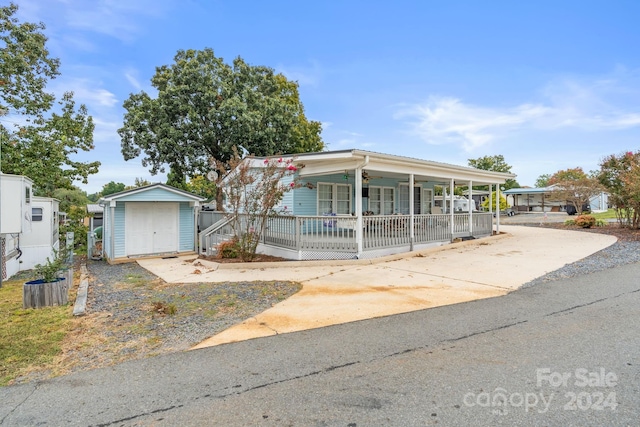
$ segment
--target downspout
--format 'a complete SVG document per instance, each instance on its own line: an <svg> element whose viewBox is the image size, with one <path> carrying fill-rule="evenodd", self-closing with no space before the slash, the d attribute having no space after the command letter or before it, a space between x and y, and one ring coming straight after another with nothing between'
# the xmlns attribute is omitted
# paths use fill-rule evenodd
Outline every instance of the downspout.
<svg viewBox="0 0 640 427"><path fill-rule="evenodd" d="M200 254L199 237L199 218L201 209L200 202L196 201L193 206L194 212L194 247L196 251L196 253Z"/></svg>
<svg viewBox="0 0 640 427"><path fill-rule="evenodd" d="M357 166L355 174L356 198L355 214L356 216L356 236L357 252L356 256L359 260L363 251L363 229L362 206L362 169L369 164L369 155L365 155L364 161L361 165Z"/></svg>
<svg viewBox="0 0 640 427"><path fill-rule="evenodd" d="M110 220L111 224L110 229L110 258L112 261L115 257L115 252L114 254L115 248L114 238L115 216L115 207L116 201L111 201L109 207L110 205L111 216ZM126 229L125 232L126 234ZM104 248L104 243L103 246Z"/></svg>

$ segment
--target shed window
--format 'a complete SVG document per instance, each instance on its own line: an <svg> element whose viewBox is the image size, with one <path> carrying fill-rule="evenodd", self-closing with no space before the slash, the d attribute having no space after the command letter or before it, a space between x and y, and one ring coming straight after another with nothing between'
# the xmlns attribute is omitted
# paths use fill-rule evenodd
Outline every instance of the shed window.
<svg viewBox="0 0 640 427"><path fill-rule="evenodd" d="M42 221L43 219L43 208L32 208L32 221Z"/></svg>

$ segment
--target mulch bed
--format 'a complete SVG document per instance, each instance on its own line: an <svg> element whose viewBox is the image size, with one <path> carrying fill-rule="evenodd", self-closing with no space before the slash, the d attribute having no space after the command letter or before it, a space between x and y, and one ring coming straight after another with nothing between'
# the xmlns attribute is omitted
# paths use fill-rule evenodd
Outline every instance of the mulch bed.
<svg viewBox="0 0 640 427"><path fill-rule="evenodd" d="M581 227L565 225L561 223L548 223L541 225L534 225L537 226L547 228L561 229L579 231L612 235L618 238L619 241L640 241L640 229L635 229L621 226L617 223L610 223L602 227L582 228Z"/></svg>

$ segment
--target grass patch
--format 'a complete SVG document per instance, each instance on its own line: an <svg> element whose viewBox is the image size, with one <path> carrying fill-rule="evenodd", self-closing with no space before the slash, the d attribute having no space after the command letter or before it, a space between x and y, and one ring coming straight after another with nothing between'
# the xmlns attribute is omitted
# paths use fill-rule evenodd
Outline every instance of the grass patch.
<svg viewBox="0 0 640 427"><path fill-rule="evenodd" d="M0 386L8 385L13 380L35 368L51 364L56 356L61 353L61 345L63 340L73 327L73 320L70 306L57 306L38 309L22 309L22 300L24 279L3 282L0 292L0 361Z"/></svg>
<svg viewBox="0 0 640 427"><path fill-rule="evenodd" d="M597 219L603 220L610 219L617 219L616 214L614 209L608 209L606 212L592 213L590 215Z"/></svg>
<svg viewBox="0 0 640 427"><path fill-rule="evenodd" d="M128 274L125 278L125 282L128 284L135 286L143 286L147 284L149 282L142 275L138 274Z"/></svg>

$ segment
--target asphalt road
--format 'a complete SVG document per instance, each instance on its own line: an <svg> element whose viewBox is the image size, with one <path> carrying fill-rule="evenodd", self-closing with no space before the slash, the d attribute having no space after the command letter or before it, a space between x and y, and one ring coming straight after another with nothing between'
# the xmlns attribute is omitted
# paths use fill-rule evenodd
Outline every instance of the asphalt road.
<svg viewBox="0 0 640 427"><path fill-rule="evenodd" d="M483 426L508 425L531 426L640 426L640 264L632 264L571 280L551 282L490 299L236 343L133 362L36 383L0 389L0 425L84 425L107 426L135 425L308 426Z"/></svg>

